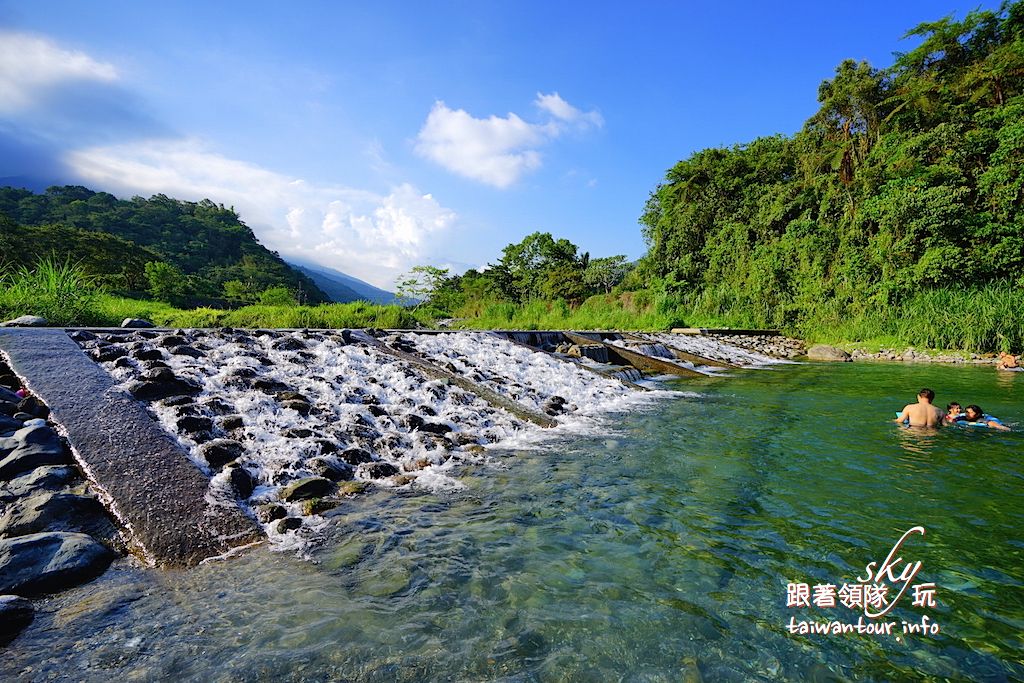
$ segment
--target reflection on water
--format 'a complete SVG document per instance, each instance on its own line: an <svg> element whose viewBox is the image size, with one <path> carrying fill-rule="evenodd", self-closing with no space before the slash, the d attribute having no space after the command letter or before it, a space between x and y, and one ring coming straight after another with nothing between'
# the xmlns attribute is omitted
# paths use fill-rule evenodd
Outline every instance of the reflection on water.
<svg viewBox="0 0 1024 683"><path fill-rule="evenodd" d="M496 453L489 464L469 466L459 473L466 489L444 494L376 492L337 509L328 539L310 563L262 548L233 560L181 572L144 571L122 564L93 583L42 603L37 620L0 658L0 678L48 679L303 680L692 680L766 680L1021 679L1024 624L1024 469L1020 457L1024 434L949 429L923 433L899 429L889 418L920 385L934 386L941 400L967 395L1009 421L1020 421L1022 404L989 369L850 365L798 367L683 383L707 396L659 405L655 411L618 416L616 435L552 442L544 450ZM903 548L905 557L923 562L919 580L937 584L938 605L927 613L904 602L893 614L909 622L926 613L943 627L938 635L896 638L861 635L798 636L785 629L789 619L848 619L853 612L815 608L798 613L786 606L787 582L851 584L870 560L880 561L903 531L920 523L928 532Z"/></svg>

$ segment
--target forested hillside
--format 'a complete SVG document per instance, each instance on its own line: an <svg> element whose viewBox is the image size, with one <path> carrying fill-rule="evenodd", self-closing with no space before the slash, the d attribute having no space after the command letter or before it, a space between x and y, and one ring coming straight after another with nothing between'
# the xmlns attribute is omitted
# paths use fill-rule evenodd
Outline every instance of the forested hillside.
<svg viewBox="0 0 1024 683"><path fill-rule="evenodd" d="M960 21L949 18L922 24L907 34L921 43L883 70L864 62L845 61L818 90L820 108L796 135L763 138L730 148L703 150L676 164L652 193L640 221L650 249L631 281L648 282L680 299L686 310L800 331L843 325L843 321L921 300L939 309L958 298L976 298L979 316L986 302L1012 300L1005 312L1019 311L1024 277L1024 3L1014 1L997 12L975 11ZM994 336L1021 336L1019 316L1014 328L993 331Z"/></svg>
<svg viewBox="0 0 1024 683"><path fill-rule="evenodd" d="M42 257L79 263L85 271L112 289L143 293L180 304L203 301L255 302L264 291L287 288L287 295L301 302L317 303L330 300L309 278L289 267L278 255L264 248L234 210L207 200L189 203L160 195L121 201L110 194L76 186L51 187L42 194L8 187L0 189L0 249L7 266L32 264Z"/></svg>

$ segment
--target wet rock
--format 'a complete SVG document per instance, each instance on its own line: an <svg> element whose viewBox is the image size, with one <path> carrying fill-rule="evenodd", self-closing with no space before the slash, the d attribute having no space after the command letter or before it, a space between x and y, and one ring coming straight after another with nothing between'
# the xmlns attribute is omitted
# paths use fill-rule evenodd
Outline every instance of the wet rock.
<svg viewBox="0 0 1024 683"><path fill-rule="evenodd" d="M350 465L356 466L365 463L372 462L373 458L371 454L365 450L358 448L350 448L342 452L339 456L342 460Z"/></svg>
<svg viewBox="0 0 1024 683"><path fill-rule="evenodd" d="M168 335L158 339L156 342L159 346L166 348L170 348L184 345L188 342L183 336L177 335Z"/></svg>
<svg viewBox="0 0 1024 683"><path fill-rule="evenodd" d="M397 486L404 486L409 484L415 481L416 477L412 475L406 474L400 474L392 476L391 481Z"/></svg>
<svg viewBox="0 0 1024 683"><path fill-rule="evenodd" d="M209 432L214 427L211 418L193 415L187 415L177 420L176 424L177 430L192 434L196 434L202 432Z"/></svg>
<svg viewBox="0 0 1024 683"><path fill-rule="evenodd" d="M426 405L420 405L417 409L419 413L423 415L430 416L436 416L437 414L436 410L430 406Z"/></svg>
<svg viewBox="0 0 1024 683"><path fill-rule="evenodd" d="M193 358L200 358L206 356L203 352L193 346L187 345L182 345L169 348L168 350L171 354L179 356L187 356Z"/></svg>
<svg viewBox="0 0 1024 683"><path fill-rule="evenodd" d="M47 418L49 415L49 408L39 400L33 397L26 397L19 402L17 406L18 410L39 418Z"/></svg>
<svg viewBox="0 0 1024 683"><path fill-rule="evenodd" d="M368 477L372 479L381 479L400 473L396 466L386 462L371 462L360 466L360 470Z"/></svg>
<svg viewBox="0 0 1024 683"><path fill-rule="evenodd" d="M271 348L278 350L287 350L292 351L306 349L307 345L300 339L291 336L278 339L271 343Z"/></svg>
<svg viewBox="0 0 1024 683"><path fill-rule="evenodd" d="M255 513L259 522L266 524L276 520L286 518L287 512L284 506L274 503L265 503L256 506Z"/></svg>
<svg viewBox="0 0 1024 683"><path fill-rule="evenodd" d="M339 484L337 492L337 495L349 497L357 495L364 492L369 487L366 481L353 480L351 481L346 481Z"/></svg>
<svg viewBox="0 0 1024 683"><path fill-rule="evenodd" d="M297 428L293 427L285 430L280 434L288 438L306 438L310 437L315 433L311 430L306 428Z"/></svg>
<svg viewBox="0 0 1024 683"><path fill-rule="evenodd" d="M461 431L459 432L454 432L449 436L455 444L461 446L479 443L479 436L473 433Z"/></svg>
<svg viewBox="0 0 1024 683"><path fill-rule="evenodd" d="M236 461L226 464L225 468L228 472L232 488L237 498L241 500L246 500L252 495L256 483L252 475Z"/></svg>
<svg viewBox="0 0 1024 683"><path fill-rule="evenodd" d="M0 646L7 645L31 623L34 617L34 609L30 601L16 595L0 595Z"/></svg>
<svg viewBox="0 0 1024 683"><path fill-rule="evenodd" d="M306 465L308 470L317 476L328 479L334 482L350 480L354 478L354 469L347 464L335 461L327 458L316 457L309 460Z"/></svg>
<svg viewBox="0 0 1024 683"><path fill-rule="evenodd" d="M807 357L812 360L835 361L847 362L851 360L850 354L843 350L829 345L819 344L810 347L807 351Z"/></svg>
<svg viewBox="0 0 1024 683"><path fill-rule="evenodd" d="M279 520L275 526L276 533L284 533L302 528L302 519L297 517L286 517L286 518Z"/></svg>
<svg viewBox="0 0 1024 683"><path fill-rule="evenodd" d="M84 330L78 330L73 332L69 333L69 337L75 342L80 344L89 341L93 341L97 339L97 335L91 332Z"/></svg>
<svg viewBox="0 0 1024 683"><path fill-rule="evenodd" d="M0 438L0 454L5 456L0 462L0 480L9 480L18 475L40 466L61 465L71 464L71 457L63 442L55 432L46 426L34 426L18 430L10 437Z"/></svg>
<svg viewBox="0 0 1024 683"><path fill-rule="evenodd" d="M234 408L224 400L217 398L211 398L199 403L203 408L215 415L225 415L231 413Z"/></svg>
<svg viewBox="0 0 1024 683"><path fill-rule="evenodd" d="M169 407L180 407L194 403L194 398L191 396L186 395L182 396L178 396L167 399L163 401L163 405Z"/></svg>
<svg viewBox="0 0 1024 683"><path fill-rule="evenodd" d="M425 423L424 419L418 415L414 414L409 414L404 416L400 419L400 423L408 429L412 431L422 428Z"/></svg>
<svg viewBox="0 0 1024 683"><path fill-rule="evenodd" d="M12 593L28 596L37 594L57 592L90 580L104 571L113 559L114 553L88 535L68 532L48 532L0 540L0 593Z"/></svg>
<svg viewBox="0 0 1024 683"><path fill-rule="evenodd" d="M151 361L162 360L164 357L164 352L159 349L151 348L145 348L133 352L133 356L138 360L143 361Z"/></svg>
<svg viewBox="0 0 1024 683"><path fill-rule="evenodd" d="M282 403L282 408L293 410L304 416L309 414L313 407L308 403L304 401L294 400L289 400Z"/></svg>
<svg viewBox="0 0 1024 683"><path fill-rule="evenodd" d="M0 323L0 327L44 327L48 325L47 319L39 316L25 315Z"/></svg>
<svg viewBox="0 0 1024 683"><path fill-rule="evenodd" d="M0 518L0 537L12 537L47 531L72 531L90 533L101 527L106 527L105 510L96 498L66 493L43 492L17 501L9 507L5 514Z"/></svg>
<svg viewBox="0 0 1024 683"><path fill-rule="evenodd" d="M147 401L159 400L175 396L198 394L201 390L199 386L190 380L176 377L170 371L170 379L146 379L130 384L129 390L137 399ZM169 370L166 368L159 368L158 370Z"/></svg>
<svg viewBox="0 0 1024 683"><path fill-rule="evenodd" d="M240 415L226 415L220 421L220 427L226 431L232 431L244 428L244 418Z"/></svg>
<svg viewBox="0 0 1024 683"><path fill-rule="evenodd" d="M439 435L446 434L454 430L453 428L446 424L437 422L425 422L419 427L419 431Z"/></svg>
<svg viewBox="0 0 1024 683"><path fill-rule="evenodd" d="M108 345L110 346L99 347L92 349L89 354L96 362L111 362L128 355L128 351L124 347L117 345Z"/></svg>
<svg viewBox="0 0 1024 683"><path fill-rule="evenodd" d="M15 499L27 496L43 491L54 491L62 488L76 479L79 473L71 466L45 466L36 468L24 474L13 479L0 487L0 504L9 503Z"/></svg>
<svg viewBox="0 0 1024 683"><path fill-rule="evenodd" d="M367 408L368 412L375 417L387 416L389 414L386 408L378 405L369 405Z"/></svg>
<svg viewBox="0 0 1024 683"><path fill-rule="evenodd" d="M156 326L153 323L147 320L139 318L125 318L119 327L126 328L152 328Z"/></svg>
<svg viewBox="0 0 1024 683"><path fill-rule="evenodd" d="M329 494L334 490L335 484L329 479L322 477L308 477L293 482L282 489L279 495L280 499L286 502L289 502L311 498L322 497Z"/></svg>
<svg viewBox="0 0 1024 683"><path fill-rule="evenodd" d="M134 361L128 356L123 356L115 361L114 367L122 369L131 368L135 368Z"/></svg>
<svg viewBox="0 0 1024 683"><path fill-rule="evenodd" d="M198 454L206 460L212 470L219 470L227 464L243 456L245 452L244 447L237 441L230 439L214 439L200 445L198 449Z"/></svg>
<svg viewBox="0 0 1024 683"><path fill-rule="evenodd" d="M314 442L318 449L320 454L330 454L338 452L340 449L339 445L335 442L328 439L316 439Z"/></svg>
<svg viewBox="0 0 1024 683"><path fill-rule="evenodd" d="M280 381L266 378L262 378L256 380L253 384L253 388L269 395L275 395L281 392L290 391L290 389L287 385Z"/></svg>
<svg viewBox="0 0 1024 683"><path fill-rule="evenodd" d="M227 377L234 379L236 378L241 379L252 379L256 377L258 373L254 369L246 367L243 367L232 370Z"/></svg>
<svg viewBox="0 0 1024 683"><path fill-rule="evenodd" d="M23 427L23 421L6 415L0 414L0 434L5 433L11 433Z"/></svg>

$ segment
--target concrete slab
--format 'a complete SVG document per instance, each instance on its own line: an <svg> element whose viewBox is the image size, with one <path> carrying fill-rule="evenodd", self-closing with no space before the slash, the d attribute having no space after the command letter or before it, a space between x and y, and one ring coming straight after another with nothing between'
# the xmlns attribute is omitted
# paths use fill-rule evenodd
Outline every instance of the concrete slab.
<svg viewBox="0 0 1024 683"><path fill-rule="evenodd" d="M237 505L206 501L209 479L193 464L176 442L156 423L139 401L119 390L107 372L87 357L62 329L3 328L0 332L0 350L28 388L49 406L52 419L69 439L76 457L109 509L128 531L130 543L149 564L176 567L193 565L207 558L223 554L235 547L260 541L264 536Z"/></svg>

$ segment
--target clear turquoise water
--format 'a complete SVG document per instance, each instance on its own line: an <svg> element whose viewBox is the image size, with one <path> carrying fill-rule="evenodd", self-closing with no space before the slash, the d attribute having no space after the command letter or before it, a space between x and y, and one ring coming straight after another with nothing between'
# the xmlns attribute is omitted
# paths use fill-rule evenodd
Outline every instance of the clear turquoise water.
<svg viewBox="0 0 1024 683"><path fill-rule="evenodd" d="M148 571L121 564L91 584L44 601L34 624L0 656L0 678L33 680L422 680L599 681L894 680L1021 680L1024 668L1024 433L950 430L932 433L897 428L888 419L924 386L935 388L939 401L975 402L1009 422L1024 422L1024 373L999 375L989 368L849 364L792 366L677 385L704 397L662 403L649 412L612 416L616 434L552 441L543 450L495 453L491 464L467 466L460 475L467 488L447 494L373 493L339 507L327 539L313 563L264 549L185 572ZM942 626L938 636L791 635L784 628L790 617L856 621L855 611L786 608L786 583L853 582L869 560L880 561L903 531L917 524L928 532L904 545L903 556L924 563L918 579L938 584L938 607L926 611L904 602L891 616L913 622L925 613Z"/></svg>

